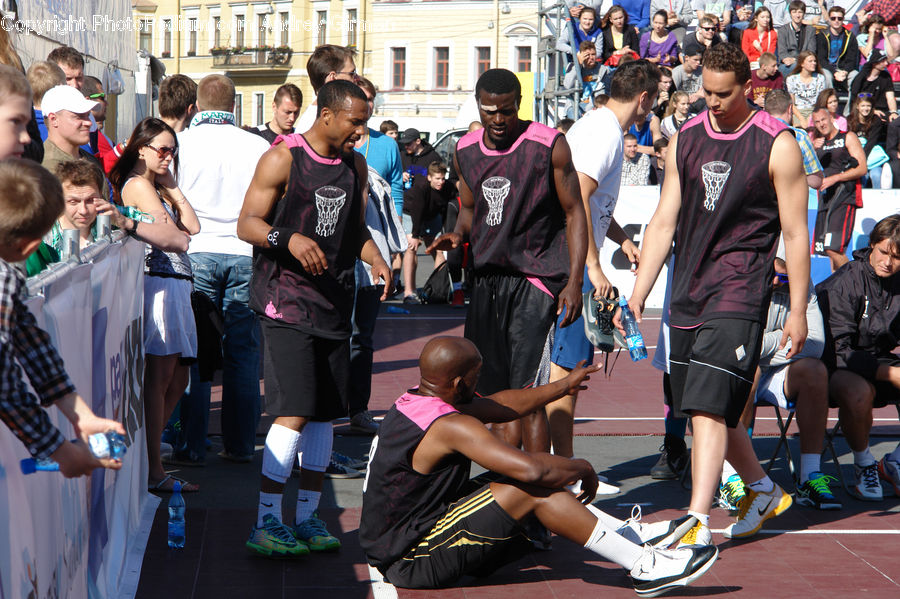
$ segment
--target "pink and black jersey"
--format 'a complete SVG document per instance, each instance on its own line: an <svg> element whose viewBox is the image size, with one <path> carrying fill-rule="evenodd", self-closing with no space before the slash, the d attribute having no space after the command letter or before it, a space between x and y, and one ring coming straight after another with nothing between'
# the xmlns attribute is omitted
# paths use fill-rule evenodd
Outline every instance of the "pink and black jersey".
<svg viewBox="0 0 900 599"><path fill-rule="evenodd" d="M538 278L555 296L562 290L568 278L569 262L565 232L566 220L554 187L551 158L553 146L560 132L535 122L524 122L526 129L511 146L504 150L490 150L483 142L484 130L473 131L462 137L457 144L457 156L461 177L473 193L474 209L470 238L475 272L497 272Z"/></svg>
<svg viewBox="0 0 900 599"><path fill-rule="evenodd" d="M693 327L713 318L733 318L762 321L768 308L774 260L780 227L776 192L769 176L769 159L775 138L789 128L763 111L756 111L741 128L731 133L716 132L710 123L708 110L684 123L677 135L677 167L681 182L682 203L675 236L675 263L672 288L670 322L675 327Z"/></svg>
<svg viewBox="0 0 900 599"><path fill-rule="evenodd" d="M438 397L422 396L410 391L399 398L385 416L370 452L370 460L363 491L363 502L359 531L360 542L369 562L384 574L388 567L403 556L430 531L439 518L444 516L450 504L458 499L469 478L471 460L460 454L448 457L440 468L429 474L418 473L412 466L412 455L432 424L439 418L459 411Z"/></svg>
<svg viewBox="0 0 900 599"><path fill-rule="evenodd" d="M355 284L354 269L358 255L361 230L361 191L353 154L339 158L324 157L316 153L300 133L277 138L274 146L284 141L291 151L292 164L284 196L275 205L269 225L290 228L315 241L326 256L328 268L323 275L310 275L286 249L254 248L254 268L251 286L251 308L266 317L294 326L308 333L327 338L342 339L350 336Z"/></svg>

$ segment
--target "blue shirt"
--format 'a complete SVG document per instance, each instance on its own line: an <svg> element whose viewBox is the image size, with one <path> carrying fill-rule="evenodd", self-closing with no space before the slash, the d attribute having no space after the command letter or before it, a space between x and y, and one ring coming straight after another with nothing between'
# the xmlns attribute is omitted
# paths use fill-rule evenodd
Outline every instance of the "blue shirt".
<svg viewBox="0 0 900 599"><path fill-rule="evenodd" d="M48 134L47 128L44 119L43 115L42 110L36 108L34 109L35 117L35 121L39 130L42 142L46 141Z"/></svg>
<svg viewBox="0 0 900 599"><path fill-rule="evenodd" d="M830 39L830 46L828 59L830 64L836 64L839 58L842 45L843 41L844 41L842 37L839 37Z"/></svg>
<svg viewBox="0 0 900 599"><path fill-rule="evenodd" d="M616 3L621 6L626 12L628 16L629 25L644 28L649 26L650 22L650 2L646 0L620 0Z"/></svg>
<svg viewBox="0 0 900 599"><path fill-rule="evenodd" d="M369 128L366 143L354 149L365 157L368 165L372 168L391 185L391 194L398 214L402 213L403 200L402 163L398 144L394 139L382 133Z"/></svg>
<svg viewBox="0 0 900 599"><path fill-rule="evenodd" d="M635 124L629 128L628 132L636 136L639 145L646 146L653 146L653 139L652 132L650 128L650 120L648 116L648 120L646 120L642 129L638 129Z"/></svg>

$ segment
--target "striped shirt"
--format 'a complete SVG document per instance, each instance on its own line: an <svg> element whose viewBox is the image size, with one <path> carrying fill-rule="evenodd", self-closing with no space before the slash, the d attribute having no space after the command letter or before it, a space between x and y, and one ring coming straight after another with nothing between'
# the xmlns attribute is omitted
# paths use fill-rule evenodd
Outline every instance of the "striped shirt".
<svg viewBox="0 0 900 599"><path fill-rule="evenodd" d="M40 459L48 457L66 440L59 430L54 427L41 405L47 406L75 391L74 387L65 371L62 359L52 345L48 334L38 326L34 317L23 304L25 277L7 262L0 260L0 418L27 448L33 456ZM20 367L24 371L41 402L30 393L22 377Z"/></svg>

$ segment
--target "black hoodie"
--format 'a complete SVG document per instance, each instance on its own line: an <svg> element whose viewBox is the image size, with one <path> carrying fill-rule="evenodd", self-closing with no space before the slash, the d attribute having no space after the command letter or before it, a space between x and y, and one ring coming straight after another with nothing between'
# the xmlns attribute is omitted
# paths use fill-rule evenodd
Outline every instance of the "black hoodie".
<svg viewBox="0 0 900 599"><path fill-rule="evenodd" d="M900 339L900 273L884 278L877 275L869 262L871 247L853 252L854 259L815 287L826 326L826 345L823 359L831 371L837 368L850 370L870 381L874 381L877 369L884 359L898 359L891 353L897 346Z"/></svg>

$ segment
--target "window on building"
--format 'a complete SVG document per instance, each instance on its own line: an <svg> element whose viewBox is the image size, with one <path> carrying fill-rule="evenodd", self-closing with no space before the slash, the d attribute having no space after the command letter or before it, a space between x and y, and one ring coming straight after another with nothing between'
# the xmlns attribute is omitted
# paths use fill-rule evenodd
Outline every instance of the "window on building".
<svg viewBox="0 0 900 599"><path fill-rule="evenodd" d="M356 46L357 42L357 9L347 10L347 46Z"/></svg>
<svg viewBox="0 0 900 599"><path fill-rule="evenodd" d="M288 12L280 12L280 46L289 46L289 41L290 16Z"/></svg>
<svg viewBox="0 0 900 599"><path fill-rule="evenodd" d="M406 80L405 76L406 72L406 48L391 48L392 80L392 89L403 89L406 85Z"/></svg>
<svg viewBox="0 0 900 599"><path fill-rule="evenodd" d="M212 18L213 36L213 47L221 47L221 16L215 16Z"/></svg>
<svg viewBox="0 0 900 599"><path fill-rule="evenodd" d="M188 56L196 56L197 51L198 33L198 18L188 18Z"/></svg>
<svg viewBox="0 0 900 599"><path fill-rule="evenodd" d="M167 56L171 56L172 46L172 23L171 19L167 19L163 21L164 32L163 39L163 54Z"/></svg>
<svg viewBox="0 0 900 599"><path fill-rule="evenodd" d="M491 68L491 47L476 47L476 77L479 77Z"/></svg>
<svg viewBox="0 0 900 599"><path fill-rule="evenodd" d="M531 71L532 59L532 48L529 46L518 46L516 49L516 68L517 72L527 72Z"/></svg>
<svg viewBox="0 0 900 599"><path fill-rule="evenodd" d="M255 125L260 125L264 124L264 93L255 93L254 95Z"/></svg>
<svg viewBox="0 0 900 599"><path fill-rule="evenodd" d="M234 47L244 47L244 31L246 27L245 15L234 15L235 23L235 34Z"/></svg>
<svg viewBox="0 0 900 599"><path fill-rule="evenodd" d="M236 121L237 126L242 126L242 93L236 93L235 98L235 102L234 113Z"/></svg>
<svg viewBox="0 0 900 599"><path fill-rule="evenodd" d="M152 54L153 21L149 19L140 19L139 48L140 49Z"/></svg>
<svg viewBox="0 0 900 599"><path fill-rule="evenodd" d="M435 55L435 76L434 87L437 89L445 89L449 87L449 60L450 52L449 47L437 47L434 49Z"/></svg>
<svg viewBox="0 0 900 599"><path fill-rule="evenodd" d="M257 46L262 47L266 45L267 39L267 15L261 14L257 16Z"/></svg>
<svg viewBox="0 0 900 599"><path fill-rule="evenodd" d="M327 43L327 11L317 11L316 16L318 36L317 37L317 45L322 45Z"/></svg>

